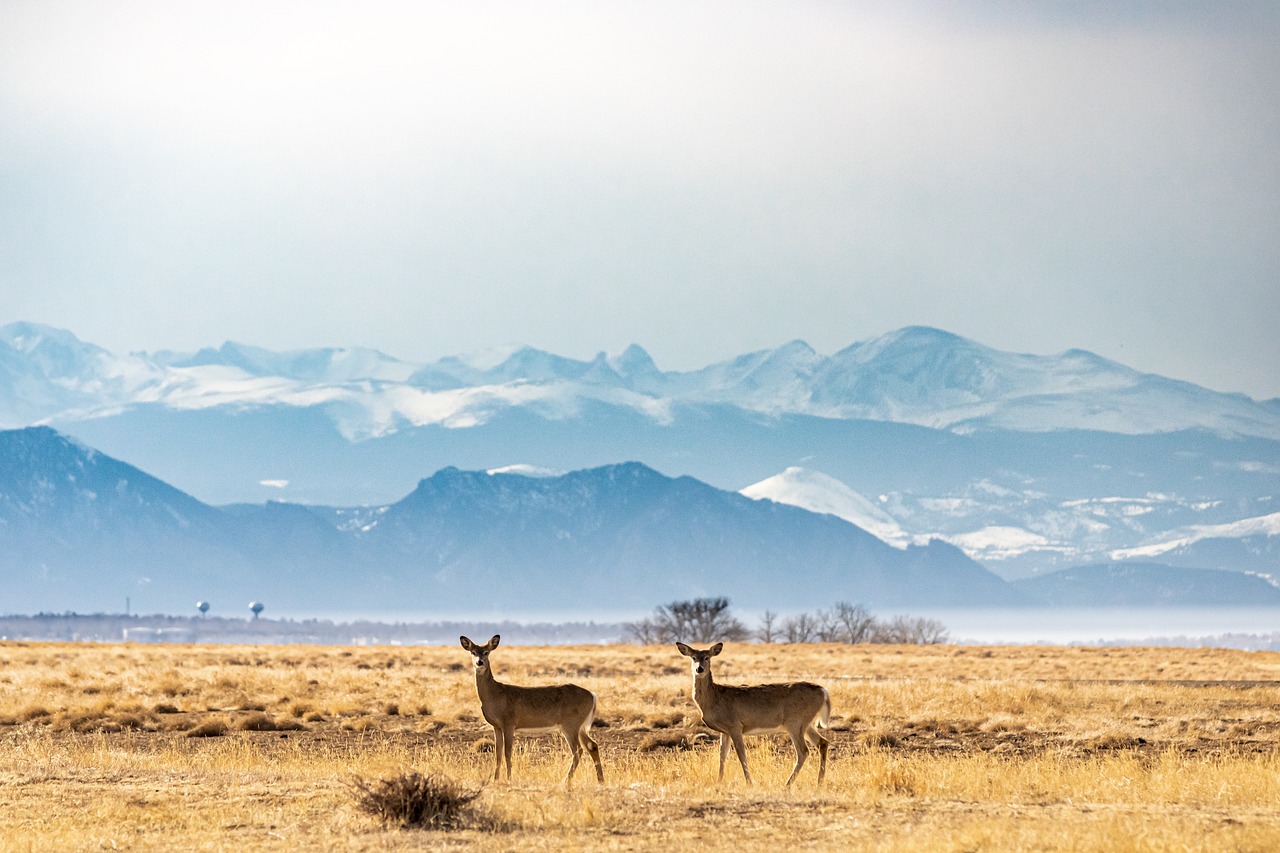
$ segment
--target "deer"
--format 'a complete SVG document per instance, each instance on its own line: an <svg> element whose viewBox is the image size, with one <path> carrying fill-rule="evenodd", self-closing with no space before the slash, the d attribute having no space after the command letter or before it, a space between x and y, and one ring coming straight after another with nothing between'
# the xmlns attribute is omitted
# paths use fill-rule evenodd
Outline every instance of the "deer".
<svg viewBox="0 0 1280 853"><path fill-rule="evenodd" d="M511 754L515 732L542 734L560 731L571 753L572 759L563 785L569 787L584 747L594 761L598 782L603 785L604 777L598 745L589 734L596 713L596 695L590 691L575 684L527 687L499 682L493 674L489 658L491 652L500 644L500 635L495 635L486 643L480 646L465 636L460 637L460 645L471 654L475 668L476 687L483 717L493 727L495 759L494 781L499 781L505 757L507 782L511 780Z"/></svg>
<svg viewBox="0 0 1280 853"><path fill-rule="evenodd" d="M705 650L694 649L678 641L676 646L680 653L692 659L693 697L707 726L720 734L719 782L723 782L729 745L733 745L748 785L754 784L748 766L743 736L782 731L789 735L796 752L796 762L785 786L791 786L810 754L808 741L818 748L820 757L818 783L823 784L830 738L819 732L817 727L829 728L830 698L826 688L808 681L744 686L720 685L713 680L711 658L721 653L724 644L719 642Z"/></svg>

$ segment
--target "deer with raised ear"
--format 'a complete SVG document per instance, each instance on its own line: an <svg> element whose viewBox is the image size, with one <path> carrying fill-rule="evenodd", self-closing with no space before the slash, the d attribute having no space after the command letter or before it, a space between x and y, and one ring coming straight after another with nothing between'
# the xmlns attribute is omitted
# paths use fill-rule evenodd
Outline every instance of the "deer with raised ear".
<svg viewBox="0 0 1280 853"><path fill-rule="evenodd" d="M573 757L563 784L569 786L584 748L594 760L598 782L603 784L604 778L598 744L589 736L596 709L596 695L590 691L575 684L527 687L498 682L493 674L489 659L490 654L499 644L501 635L494 635L485 645L478 645L465 636L460 637L460 645L471 654L475 668L476 687L483 717L494 728L495 748L494 781L499 780L505 758L507 781L511 779L511 754L515 732L541 734L560 731Z"/></svg>
<svg viewBox="0 0 1280 853"><path fill-rule="evenodd" d="M820 757L818 784L822 783L825 776L829 738L817 729L829 727L830 700L828 691L822 686L807 682L798 682L743 686L720 685L714 681L711 669L711 658L721 653L724 643L717 643L707 650L694 649L683 643L676 642L679 652L692 659L693 697L707 726L720 734L719 780L723 781L728 748L732 742L748 785L753 783L748 767L743 736L785 731L790 737L796 752L795 766L785 785L790 786L804 765L809 753L808 741L818 748Z"/></svg>

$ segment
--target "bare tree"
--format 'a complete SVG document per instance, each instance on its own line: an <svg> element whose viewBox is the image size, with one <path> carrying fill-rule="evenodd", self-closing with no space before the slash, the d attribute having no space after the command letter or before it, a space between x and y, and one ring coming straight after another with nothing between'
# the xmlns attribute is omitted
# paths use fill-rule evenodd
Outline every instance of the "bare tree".
<svg viewBox="0 0 1280 853"><path fill-rule="evenodd" d="M653 616L635 623L629 623L626 627L628 634L644 644L683 641L705 643L719 641L741 641L749 638L749 633L744 624L730 613L728 598L716 597L673 602L656 608Z"/></svg>
<svg viewBox="0 0 1280 853"><path fill-rule="evenodd" d="M946 643L949 639L949 632L940 620L920 617L915 620L914 635L912 642L923 644L939 644Z"/></svg>
<svg viewBox="0 0 1280 853"><path fill-rule="evenodd" d="M760 621L760 627L756 630L754 635L757 640L762 643L768 644L776 642L781 638L781 633L777 623L777 613L773 611L767 610L762 614Z"/></svg>
<svg viewBox="0 0 1280 853"><path fill-rule="evenodd" d="M785 620L782 625L782 633L788 643L805 643L814 642L818 635L818 621L813 615L806 613L800 613Z"/></svg>
<svg viewBox="0 0 1280 853"><path fill-rule="evenodd" d="M779 640L795 643L813 642L930 644L943 643L949 639L949 633L942 623L934 619L901 615L886 621L879 620L863 606L838 601L831 610L820 610L813 614L802 613L788 617L779 623L777 613L766 611L754 635L760 642L775 642Z"/></svg>
<svg viewBox="0 0 1280 853"><path fill-rule="evenodd" d="M854 605L847 602L838 602L835 606L833 617L841 626L843 635L842 641L853 644L868 642L875 628L876 619L863 605Z"/></svg>
<svg viewBox="0 0 1280 853"><path fill-rule="evenodd" d="M642 645L653 645L671 641L667 636L665 629L652 618L646 618L635 622L627 623L623 626L627 635L635 642Z"/></svg>
<svg viewBox="0 0 1280 853"><path fill-rule="evenodd" d="M945 642L949 634L942 623L937 620L920 617L912 617L899 614L886 623L881 623L874 642L909 644L935 644Z"/></svg>
<svg viewBox="0 0 1280 853"><path fill-rule="evenodd" d="M841 627L831 611L819 610L814 617L816 641L832 643L845 641Z"/></svg>

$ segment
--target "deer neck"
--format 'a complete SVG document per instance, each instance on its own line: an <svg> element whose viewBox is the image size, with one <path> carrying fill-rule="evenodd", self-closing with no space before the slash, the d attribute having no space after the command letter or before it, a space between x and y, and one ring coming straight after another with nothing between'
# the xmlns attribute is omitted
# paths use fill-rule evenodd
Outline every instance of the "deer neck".
<svg viewBox="0 0 1280 853"><path fill-rule="evenodd" d="M476 680L477 694L483 702L489 698L496 695L499 691L499 684L493 674L491 666L487 666L482 669L476 669Z"/></svg>
<svg viewBox="0 0 1280 853"><path fill-rule="evenodd" d="M704 674L693 674L693 699L701 707L705 707L714 702L718 692L718 686L714 681L709 667Z"/></svg>

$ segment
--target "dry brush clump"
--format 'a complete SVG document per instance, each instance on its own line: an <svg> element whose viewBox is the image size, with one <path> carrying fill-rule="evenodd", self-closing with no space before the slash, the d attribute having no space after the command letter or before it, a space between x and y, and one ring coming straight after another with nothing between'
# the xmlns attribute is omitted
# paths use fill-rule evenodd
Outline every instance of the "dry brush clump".
<svg viewBox="0 0 1280 853"><path fill-rule="evenodd" d="M379 818L383 822L406 828L417 828L443 830L470 829L494 829L499 825L491 816L472 805L482 792L481 788L468 788L438 773L424 774L412 771L373 781L355 777L351 782L360 809Z"/></svg>

